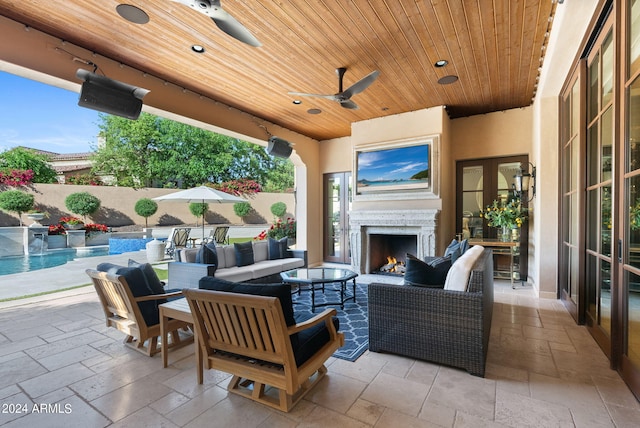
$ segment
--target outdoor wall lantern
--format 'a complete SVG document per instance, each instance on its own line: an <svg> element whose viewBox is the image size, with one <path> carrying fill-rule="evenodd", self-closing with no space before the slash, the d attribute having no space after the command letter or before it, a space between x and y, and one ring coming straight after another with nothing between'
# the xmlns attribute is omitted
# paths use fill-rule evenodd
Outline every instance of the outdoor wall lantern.
<svg viewBox="0 0 640 428"><path fill-rule="evenodd" d="M521 167L519 171L514 175L514 190L516 195L522 199L523 199L523 194L526 193L531 195L530 199L526 199L527 202L531 201L536 195L536 167L530 162L527 163L531 166L531 173L527 168L526 170Z"/></svg>

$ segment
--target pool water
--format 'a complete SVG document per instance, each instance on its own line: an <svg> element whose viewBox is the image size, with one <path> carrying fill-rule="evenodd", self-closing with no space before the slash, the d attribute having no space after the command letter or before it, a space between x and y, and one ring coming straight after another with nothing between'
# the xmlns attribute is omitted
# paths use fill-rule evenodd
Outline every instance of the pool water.
<svg viewBox="0 0 640 428"><path fill-rule="evenodd" d="M0 257L0 275L6 275L25 272L47 268L63 265L77 258L100 256L109 255L109 247L105 247L93 248L88 251L84 251L77 252L74 248L56 250L50 251L41 255L37 254L33 254L21 256Z"/></svg>

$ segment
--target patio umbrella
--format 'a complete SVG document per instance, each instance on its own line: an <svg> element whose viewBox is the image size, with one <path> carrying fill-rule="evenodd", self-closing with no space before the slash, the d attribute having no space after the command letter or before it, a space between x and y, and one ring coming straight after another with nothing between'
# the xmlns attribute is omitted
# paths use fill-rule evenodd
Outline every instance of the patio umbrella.
<svg viewBox="0 0 640 428"><path fill-rule="evenodd" d="M245 202L245 200L239 197L205 186L200 186L194 188L188 189L165 195L153 198L153 200L164 201L178 201L190 203L232 203ZM202 238L204 241L204 229L205 215L203 212L202 231Z"/></svg>

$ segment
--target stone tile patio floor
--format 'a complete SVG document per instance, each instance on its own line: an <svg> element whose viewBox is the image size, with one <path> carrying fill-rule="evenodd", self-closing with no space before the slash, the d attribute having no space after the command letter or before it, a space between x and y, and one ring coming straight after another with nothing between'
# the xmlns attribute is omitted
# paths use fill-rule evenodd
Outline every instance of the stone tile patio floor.
<svg viewBox="0 0 640 428"><path fill-rule="evenodd" d="M354 363L333 359L328 360L328 376L287 415L226 392L229 375L213 370L206 371L204 386L196 383L193 348L186 347L169 354L170 367L163 369L160 355L150 358L122 346L122 333L105 327L103 314L92 287L0 304L0 425L7 427L126 427L370 427L638 427L640 423L640 405L616 372L609 369L608 361L584 327L575 324L559 301L536 299L529 287L512 290L507 282L497 281L492 331L486 378L473 377L463 371L398 356L367 352ZM65 269L69 285L84 280L84 267L69 264ZM55 277L53 269L25 275L33 282L46 281Z"/></svg>

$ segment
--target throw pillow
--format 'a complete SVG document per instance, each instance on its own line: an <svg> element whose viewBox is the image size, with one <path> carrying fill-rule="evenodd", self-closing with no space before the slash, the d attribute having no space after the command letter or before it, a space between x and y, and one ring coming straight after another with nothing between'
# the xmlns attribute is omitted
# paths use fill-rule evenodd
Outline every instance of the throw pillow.
<svg viewBox="0 0 640 428"><path fill-rule="evenodd" d="M240 267L249 265L254 264L253 250L252 241L248 241L243 243L234 243L235 254L236 258L236 265Z"/></svg>
<svg viewBox="0 0 640 428"><path fill-rule="evenodd" d="M469 248L469 244L468 239L465 239L460 242L460 251L461 255L465 253Z"/></svg>
<svg viewBox="0 0 640 428"><path fill-rule="evenodd" d="M146 280L148 288L155 294L161 294L165 293L164 287L157 274L153 268L149 263L139 263L129 258L128 263L128 267L136 267L141 269Z"/></svg>
<svg viewBox="0 0 640 428"><path fill-rule="evenodd" d="M269 260L281 259L285 258L288 245L286 236L278 240L272 238L268 238L268 243L269 247L268 248Z"/></svg>
<svg viewBox="0 0 640 428"><path fill-rule="evenodd" d="M148 287L147 282L141 269L137 267L126 267L109 263L102 263L97 266L97 270L116 275L120 275L124 277L134 297L146 296L154 294ZM157 306L160 303L166 303L165 299L137 302L142 316L148 326L152 326L159 323L159 312Z"/></svg>
<svg viewBox="0 0 640 428"><path fill-rule="evenodd" d="M459 256L460 258L461 252L460 243L455 239L453 239L445 251L444 257L450 256L452 264L456 261Z"/></svg>
<svg viewBox="0 0 640 428"><path fill-rule="evenodd" d="M291 326L296 324L291 295L291 286L282 284L253 284L236 283L213 277L202 277L199 282L199 288L210 290L232 292L246 294L276 297L279 299L287 326Z"/></svg>
<svg viewBox="0 0 640 428"><path fill-rule="evenodd" d="M197 253L195 263L218 265L218 256L216 247L214 243L208 243L201 246Z"/></svg>
<svg viewBox="0 0 640 428"><path fill-rule="evenodd" d="M451 266L450 272L446 279L444 288L446 290L467 291L471 272L473 266L482 253L484 249L482 246L477 245L470 248L464 255L460 257L458 261Z"/></svg>
<svg viewBox="0 0 640 428"><path fill-rule="evenodd" d="M407 253L404 280L404 284L407 285L437 288L443 288L446 277L446 271L443 277L442 270L444 269L445 263L440 264L443 266L437 268L421 260L410 254Z"/></svg>

